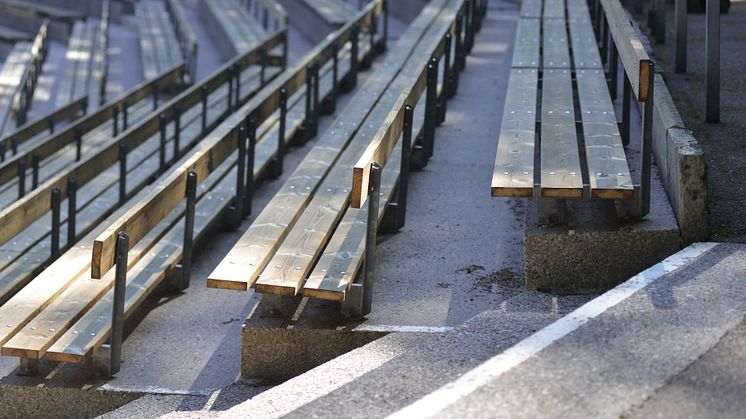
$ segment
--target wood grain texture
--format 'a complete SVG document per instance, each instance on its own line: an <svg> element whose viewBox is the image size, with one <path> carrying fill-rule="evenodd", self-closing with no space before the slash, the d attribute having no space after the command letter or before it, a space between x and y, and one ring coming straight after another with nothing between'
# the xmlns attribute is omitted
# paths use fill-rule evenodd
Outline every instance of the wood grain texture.
<svg viewBox="0 0 746 419"><path fill-rule="evenodd" d="M512 63L512 68L538 68L540 64L540 55L541 39L540 32L541 20L537 19L519 19L517 26Z"/></svg>

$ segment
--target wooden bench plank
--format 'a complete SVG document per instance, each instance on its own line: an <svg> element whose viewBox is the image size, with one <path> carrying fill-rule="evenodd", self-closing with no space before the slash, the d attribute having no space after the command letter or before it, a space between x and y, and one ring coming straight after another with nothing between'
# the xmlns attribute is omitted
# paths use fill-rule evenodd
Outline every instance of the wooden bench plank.
<svg viewBox="0 0 746 419"><path fill-rule="evenodd" d="M603 64L600 57L597 41L591 23L590 19L587 15L585 18L577 18L569 22L570 33L574 64L576 69L582 68L591 69L603 69Z"/></svg>
<svg viewBox="0 0 746 419"><path fill-rule="evenodd" d="M565 19L565 0L545 0L544 3L543 18L548 18Z"/></svg>
<svg viewBox="0 0 746 419"><path fill-rule="evenodd" d="M576 71L577 88L580 105L587 163L588 167L592 198L621 199L631 198L634 191L625 153L618 127L613 105L608 92L608 87L603 70L581 70Z"/></svg>
<svg viewBox="0 0 746 419"><path fill-rule="evenodd" d="M527 197L532 196L534 187L534 155L536 136L538 73L537 69L513 69L510 74L495 162L491 186L491 196L520 196Z"/></svg>
<svg viewBox="0 0 746 419"><path fill-rule="evenodd" d="M348 142L358 129L384 91L403 67L413 48L423 37L426 30L439 15L447 0L435 0L430 2L399 39L377 71L375 71L337 117L332 125L309 153L236 244L209 276L208 287L247 290L253 285L287 234L290 227L295 224L301 212L309 203L311 196L338 158Z"/></svg>
<svg viewBox="0 0 746 419"><path fill-rule="evenodd" d="M537 19L519 19L517 27L514 48L512 63L513 68L521 67L526 68L537 68L540 64L540 52L541 42L540 27L541 21Z"/></svg>
<svg viewBox="0 0 746 419"><path fill-rule="evenodd" d="M543 35L542 40L543 57L542 68L571 68L569 52L569 42L567 34L566 23L565 19L543 19L542 22Z"/></svg>
<svg viewBox="0 0 746 419"><path fill-rule="evenodd" d="M542 0L522 0L520 12L520 18L541 18L542 14Z"/></svg>
<svg viewBox="0 0 746 419"><path fill-rule="evenodd" d="M543 72L541 123L540 158L541 176L540 180L541 196L555 198L582 198L583 186L575 124L575 118L571 74L570 70L558 69L548 69Z"/></svg>

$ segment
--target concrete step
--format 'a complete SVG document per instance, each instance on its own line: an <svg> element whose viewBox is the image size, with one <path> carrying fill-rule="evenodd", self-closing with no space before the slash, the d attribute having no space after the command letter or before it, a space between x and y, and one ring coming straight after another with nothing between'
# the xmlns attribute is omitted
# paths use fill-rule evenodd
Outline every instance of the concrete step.
<svg viewBox="0 0 746 419"><path fill-rule="evenodd" d="M746 374L744 370L746 331L745 317L746 307L746 245L698 243L670 257L590 302L453 381L395 413L392 417L621 417L649 417L659 415L670 417L741 417L746 409ZM416 382L417 377L409 376L410 383Z"/></svg>

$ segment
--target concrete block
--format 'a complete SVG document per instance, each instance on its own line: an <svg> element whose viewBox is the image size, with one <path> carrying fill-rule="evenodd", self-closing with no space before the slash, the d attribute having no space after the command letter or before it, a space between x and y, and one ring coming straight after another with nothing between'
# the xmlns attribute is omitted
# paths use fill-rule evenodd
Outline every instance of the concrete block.
<svg viewBox="0 0 746 419"><path fill-rule="evenodd" d="M690 131L686 130L683 122L661 75L655 75L653 130L653 151L667 195L680 226L682 237L685 243L706 240L708 236L706 164L703 151Z"/></svg>
<svg viewBox="0 0 746 419"><path fill-rule="evenodd" d="M353 330L361 323L341 317L339 305L320 300L298 299L287 299L283 300L284 306L280 312L273 312L266 304L258 303L243 325L241 335L241 375L245 378L260 378L275 381L285 380L301 374L354 349L362 346L387 334L386 332L366 330Z"/></svg>
<svg viewBox="0 0 746 419"><path fill-rule="evenodd" d="M586 294L606 291L679 250L681 243L679 228L658 176L653 177L651 195L651 212L641 221L622 221L618 218L613 201L595 200L577 200L572 202L574 210L568 225L539 225L537 221L537 200L531 199L527 205L524 244L525 284L529 289L562 294Z"/></svg>

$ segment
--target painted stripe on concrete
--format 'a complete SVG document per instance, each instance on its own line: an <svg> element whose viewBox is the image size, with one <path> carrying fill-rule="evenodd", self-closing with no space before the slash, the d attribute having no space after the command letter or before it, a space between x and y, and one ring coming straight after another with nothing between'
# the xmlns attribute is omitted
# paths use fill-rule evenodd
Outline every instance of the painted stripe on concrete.
<svg viewBox="0 0 746 419"><path fill-rule="evenodd" d="M398 333L446 333L454 329L453 327L447 326L420 326L398 325L361 325L354 328L353 331L358 331Z"/></svg>
<svg viewBox="0 0 746 419"><path fill-rule="evenodd" d="M692 260L713 249L718 243L695 243L582 306L571 313L468 372L456 380L445 385L401 410L388 417L392 419L408 419L414 417L432 417L442 410L535 355L558 340L579 328L590 320L644 288L663 276L687 264Z"/></svg>

